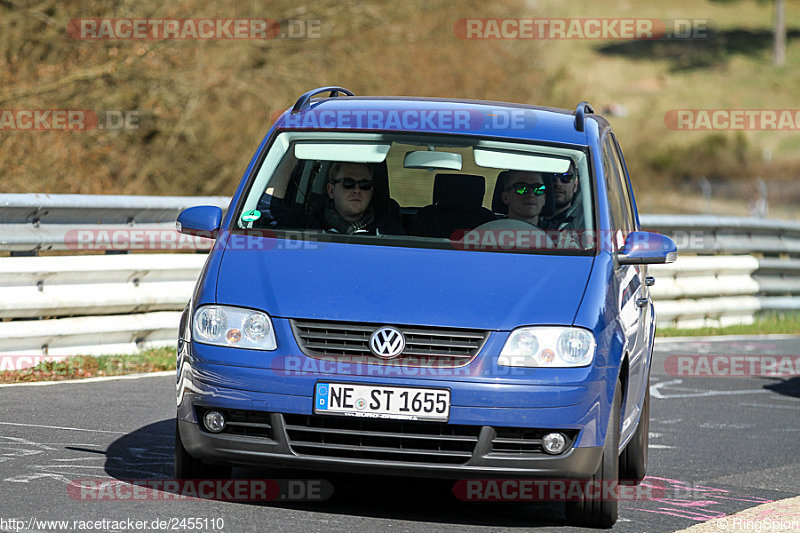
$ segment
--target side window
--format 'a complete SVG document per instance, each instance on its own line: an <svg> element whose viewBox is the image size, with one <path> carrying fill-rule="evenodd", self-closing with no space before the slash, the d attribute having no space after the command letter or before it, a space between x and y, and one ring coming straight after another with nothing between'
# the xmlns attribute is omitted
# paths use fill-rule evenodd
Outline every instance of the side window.
<svg viewBox="0 0 800 533"><path fill-rule="evenodd" d="M620 180L623 206L626 215L628 231L635 231L635 218L633 210L633 205L631 199L631 194L628 185L628 180L626 175L625 168L619 145L612 133L610 136L613 140L611 143L614 155L614 160Z"/></svg>
<svg viewBox="0 0 800 533"><path fill-rule="evenodd" d="M622 195L621 182L615 160L615 154L613 150L610 136L607 135L604 139L603 144L603 164L608 200L608 204L610 213L612 226L614 230L622 230L624 237L627 233L625 211L624 213Z"/></svg>

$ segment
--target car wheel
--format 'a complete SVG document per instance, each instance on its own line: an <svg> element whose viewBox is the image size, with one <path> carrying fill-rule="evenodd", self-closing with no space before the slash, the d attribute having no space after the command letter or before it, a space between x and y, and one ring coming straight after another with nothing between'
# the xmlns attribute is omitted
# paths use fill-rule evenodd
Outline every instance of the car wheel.
<svg viewBox="0 0 800 533"><path fill-rule="evenodd" d="M630 482L634 484L638 484L645 478L647 465L649 438L649 417L650 394L649 381L638 426L633 436L620 456L620 479Z"/></svg>
<svg viewBox="0 0 800 533"><path fill-rule="evenodd" d="M178 427L178 422L176 418L174 466L174 478L178 480L185 479L227 479L231 477L232 469L230 466L222 465L210 465L190 455L183 445Z"/></svg>
<svg viewBox="0 0 800 533"><path fill-rule="evenodd" d="M594 494L598 496L606 492L606 487L612 486L618 481L619 461L619 452L620 418L622 390L619 381L615 391L611 409L604 448L601 461L597 471L584 485L584 496L588 496L587 488L591 486L600 488ZM605 500L601 497L585 498L580 500L567 502L565 512L567 520L574 525L597 528L610 528L618 519L618 502L616 498Z"/></svg>

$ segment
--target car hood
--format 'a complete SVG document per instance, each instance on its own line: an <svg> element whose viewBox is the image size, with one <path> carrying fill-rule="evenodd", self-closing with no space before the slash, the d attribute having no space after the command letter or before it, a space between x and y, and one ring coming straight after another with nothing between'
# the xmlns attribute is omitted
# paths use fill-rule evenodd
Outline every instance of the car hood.
<svg viewBox="0 0 800 533"><path fill-rule="evenodd" d="M590 256L543 255L414 248L380 245L365 245L308 241L291 241L236 235L237 246L227 245L219 270L216 297L217 303L259 309L279 318L311 319L505 330L528 324L572 324L582 298L594 258Z"/></svg>

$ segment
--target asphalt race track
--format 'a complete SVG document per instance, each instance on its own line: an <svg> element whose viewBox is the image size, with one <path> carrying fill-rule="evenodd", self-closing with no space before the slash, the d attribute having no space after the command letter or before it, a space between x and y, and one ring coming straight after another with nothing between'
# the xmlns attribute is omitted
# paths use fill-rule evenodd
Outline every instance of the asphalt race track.
<svg viewBox="0 0 800 533"><path fill-rule="evenodd" d="M74 489L76 480L162 480L171 478L174 431L174 376L0 388L3 406L0 421L0 530L58 530L58 525L37 523L41 520L69 520L68 531L80 530L72 521L106 521L104 529L112 529L112 521L144 521L151 532L154 519L163 521L159 530L275 531L314 531L499 530L535 528L547 531L563 528L563 502L462 502L453 496L450 483L427 480L322 476L327 482L321 486L313 472L305 474L312 484L290 486L283 480L279 497L269 502L164 499L91 500ZM651 378L650 484L667 489L664 497L620 502L619 531L674 531L767 502L797 496L800 492L800 377L693 377L675 374L675 357L665 364L671 355L799 355L800 337L770 336L658 341ZM252 469L234 469L235 478L301 478L295 473L278 473ZM304 490L320 486L334 494L324 502L291 501ZM191 524L181 519L204 519Z"/></svg>

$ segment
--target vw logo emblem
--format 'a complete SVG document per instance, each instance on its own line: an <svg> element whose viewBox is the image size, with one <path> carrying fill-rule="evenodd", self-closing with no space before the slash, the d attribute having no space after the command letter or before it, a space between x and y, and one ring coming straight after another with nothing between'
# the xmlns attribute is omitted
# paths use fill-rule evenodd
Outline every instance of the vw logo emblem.
<svg viewBox="0 0 800 533"><path fill-rule="evenodd" d="M382 327L372 333L369 343L371 351L377 356L384 359L390 359L396 357L401 354L405 347L405 340L403 335L398 329L391 327Z"/></svg>

